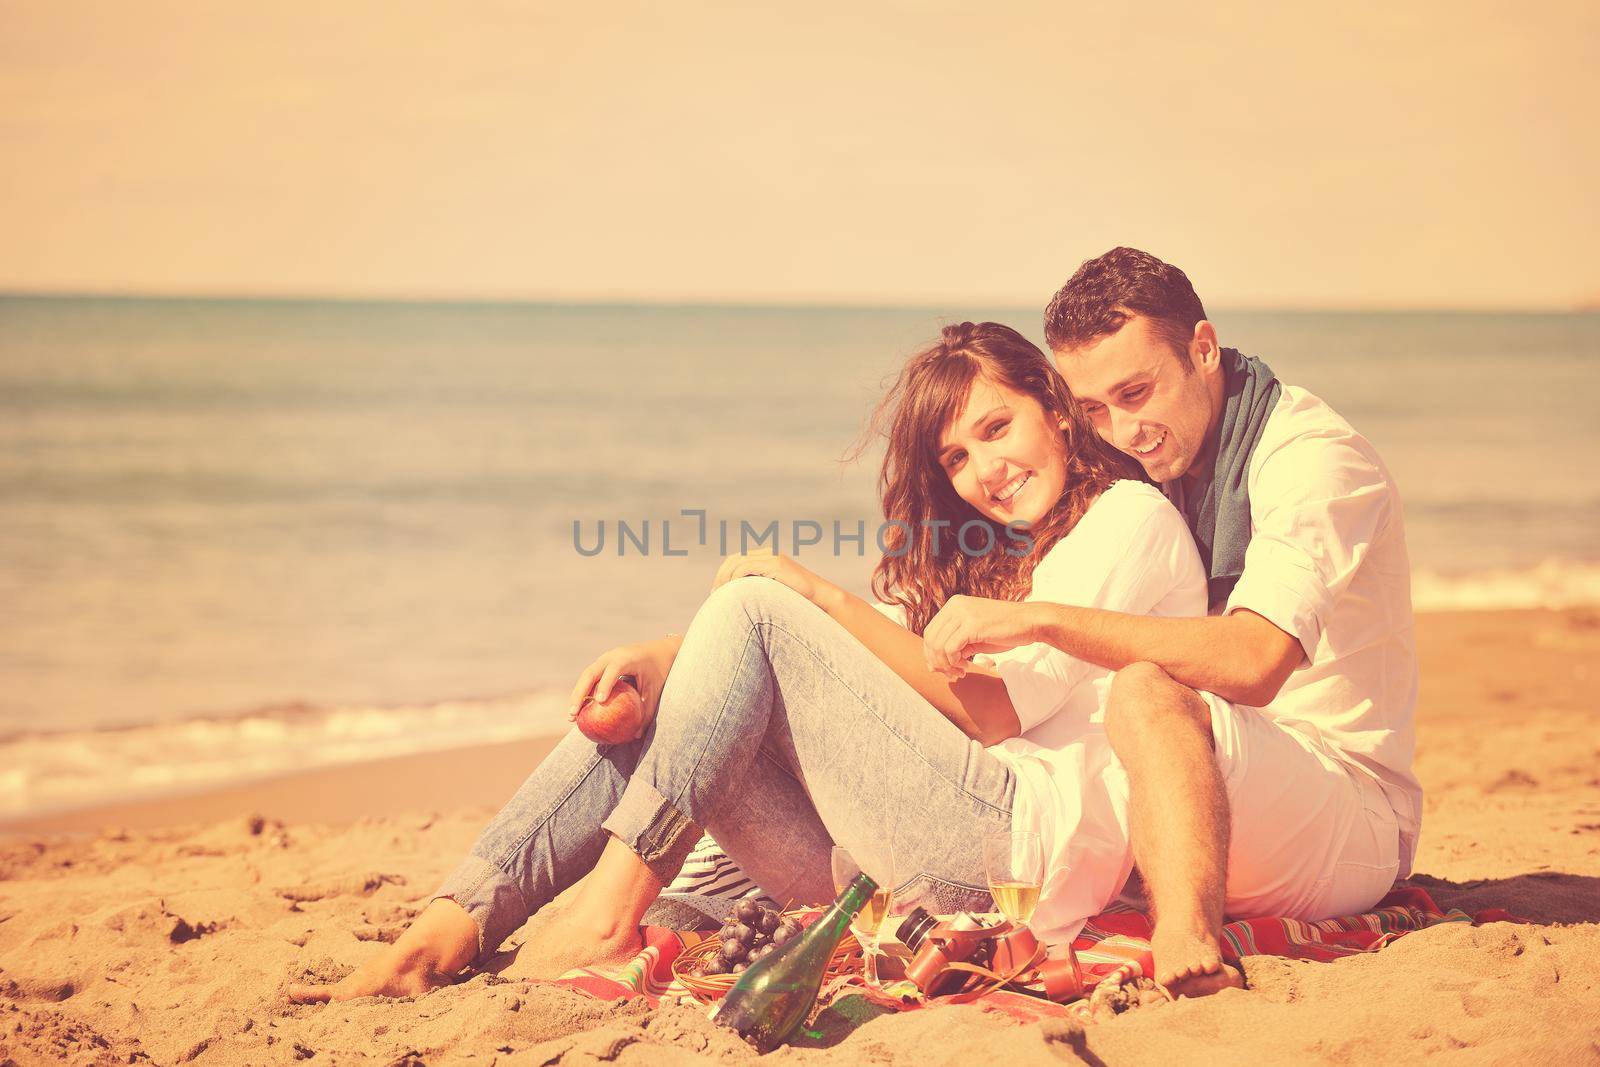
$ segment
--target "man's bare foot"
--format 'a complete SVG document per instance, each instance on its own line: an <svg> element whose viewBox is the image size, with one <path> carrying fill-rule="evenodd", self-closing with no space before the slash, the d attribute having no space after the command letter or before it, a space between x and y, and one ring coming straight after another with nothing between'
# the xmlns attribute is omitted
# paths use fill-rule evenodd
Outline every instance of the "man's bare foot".
<svg viewBox="0 0 1600 1067"><path fill-rule="evenodd" d="M1175 927L1158 922L1151 937L1152 951L1156 970L1155 981L1176 997L1184 996L1193 997L1212 994L1226 988L1242 988L1244 983L1239 970L1223 962L1219 942L1214 934L1198 933L1181 926Z"/></svg>
<svg viewBox="0 0 1600 1067"><path fill-rule="evenodd" d="M292 985L287 992L292 1003L340 1001L366 996L404 997L418 995L452 982L454 976L477 955L479 932L476 922L454 899L442 898L432 901L399 938L338 983L323 985Z"/></svg>

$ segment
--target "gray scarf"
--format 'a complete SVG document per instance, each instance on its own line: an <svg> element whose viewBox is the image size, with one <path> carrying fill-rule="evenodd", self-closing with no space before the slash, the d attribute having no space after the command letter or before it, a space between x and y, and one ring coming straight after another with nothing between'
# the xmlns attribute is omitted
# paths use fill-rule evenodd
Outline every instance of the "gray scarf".
<svg viewBox="0 0 1600 1067"><path fill-rule="evenodd" d="M1226 603L1242 573L1245 553L1252 535L1247 479L1251 456L1283 388L1269 367L1259 359L1242 356L1236 349L1222 349L1225 390L1211 470L1197 471L1195 480L1184 487L1183 511L1208 571L1208 598L1213 610Z"/></svg>

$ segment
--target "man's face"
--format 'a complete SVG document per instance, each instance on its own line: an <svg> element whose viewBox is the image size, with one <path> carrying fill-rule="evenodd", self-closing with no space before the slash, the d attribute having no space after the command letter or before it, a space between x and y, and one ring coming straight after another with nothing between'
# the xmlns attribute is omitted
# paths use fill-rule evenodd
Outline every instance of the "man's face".
<svg viewBox="0 0 1600 1067"><path fill-rule="evenodd" d="M1188 349L1193 366L1185 368L1169 339L1146 317L1133 314L1120 330L1077 348L1059 350L1056 354L1060 371L1091 422L1108 443L1136 459L1155 482L1170 482L1190 472L1197 458L1204 453L1221 401L1221 368L1215 333L1208 322L1199 323Z"/></svg>

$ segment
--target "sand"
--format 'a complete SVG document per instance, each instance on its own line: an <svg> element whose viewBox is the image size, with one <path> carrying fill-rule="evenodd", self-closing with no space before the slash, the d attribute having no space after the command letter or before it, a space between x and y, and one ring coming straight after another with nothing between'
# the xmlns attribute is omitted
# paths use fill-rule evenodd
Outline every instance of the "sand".
<svg viewBox="0 0 1600 1067"><path fill-rule="evenodd" d="M688 1006L649 1010L642 1001L608 1003L530 982L521 956L509 969L411 1000L291 1007L282 997L289 981L337 978L397 935L545 746L531 743L394 760L183 798L0 827L0 1016L0 1064L91 1063L677 1064L750 1060L753 1055ZM1095 1064L1404 1062L1439 1056L1453 1063L1600 1063L1600 714L1590 693L1600 664L1600 611L1434 614L1418 620L1424 676L1418 769L1429 796L1416 880L1446 906L1509 908L1534 924L1448 925L1410 935L1379 953L1326 964L1247 958L1248 989L1142 1009L1084 1028L1058 1022L1020 1027L973 1006L872 1019L830 1047L779 1050L771 1063L915 1065L1072 1061ZM513 940L538 938L539 916Z"/></svg>

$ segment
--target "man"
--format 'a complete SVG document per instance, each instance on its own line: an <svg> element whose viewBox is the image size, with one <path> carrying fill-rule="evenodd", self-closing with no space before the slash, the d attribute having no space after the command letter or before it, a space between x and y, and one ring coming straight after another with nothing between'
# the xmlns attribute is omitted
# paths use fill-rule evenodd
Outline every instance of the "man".
<svg viewBox="0 0 1600 1067"><path fill-rule="evenodd" d="M1045 336L1072 391L1105 440L1137 460L1188 520L1210 574L1210 617L1166 620L1053 604L1020 605L955 597L925 629L925 649L930 667L959 674L971 655L1040 641L1117 672L1105 710L1107 734L1130 779L1129 825L1134 855L1156 918L1152 942L1158 980L1179 994L1200 995L1241 981L1222 961L1219 940L1223 916L1286 915L1310 920L1367 910L1410 868L1420 823L1421 789L1411 770L1417 680L1407 554L1398 491L1373 447L1317 397L1278 381L1265 364L1223 347L1185 273L1144 252L1120 247L1084 264L1050 302Z"/></svg>

